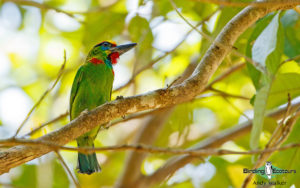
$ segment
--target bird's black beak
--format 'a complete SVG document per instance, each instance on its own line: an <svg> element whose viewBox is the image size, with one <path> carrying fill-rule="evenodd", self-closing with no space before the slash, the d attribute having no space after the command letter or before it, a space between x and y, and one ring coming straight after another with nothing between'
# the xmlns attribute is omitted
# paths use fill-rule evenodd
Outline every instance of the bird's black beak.
<svg viewBox="0 0 300 188"><path fill-rule="evenodd" d="M119 54L120 55L121 55L128 51L137 45L137 43L131 43L129 44L119 45L115 47L113 47L109 50L113 53L114 52L118 52Z"/></svg>

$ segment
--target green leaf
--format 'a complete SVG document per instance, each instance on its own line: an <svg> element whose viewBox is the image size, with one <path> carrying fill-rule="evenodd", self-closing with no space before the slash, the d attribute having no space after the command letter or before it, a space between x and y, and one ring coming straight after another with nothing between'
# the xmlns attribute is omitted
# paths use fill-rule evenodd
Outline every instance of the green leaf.
<svg viewBox="0 0 300 188"><path fill-rule="evenodd" d="M279 23L278 29L277 31L276 46L274 50L267 58L266 63L267 69L271 74L272 75L276 74L279 67L281 63L281 57L283 53L284 47L284 33L283 28L280 22Z"/></svg>
<svg viewBox="0 0 300 188"><path fill-rule="evenodd" d="M282 17L281 20L282 25L284 29L284 53L290 58L291 58L300 54L300 34L299 30L300 18L300 14L293 10L287 10Z"/></svg>
<svg viewBox="0 0 300 188"><path fill-rule="evenodd" d="M256 89L260 88L256 95L254 103L254 113L253 126L251 131L250 146L252 149L256 149L259 145L260 135L262 131L264 120L269 94L274 76L277 71L281 61L281 57L283 50L283 32L279 20L280 13L277 13L272 19L268 25L261 33L257 38L252 48L252 57L255 61L259 63L265 67L267 67L268 73L267 75L259 74L260 75L259 79L256 79Z"/></svg>
<svg viewBox="0 0 300 188"><path fill-rule="evenodd" d="M137 52L137 57L138 62L137 67L138 65L137 70L141 67L145 66L148 62L149 63L152 57L152 48L153 36L152 31L149 25L149 23L146 19L139 16L135 16L130 22L128 28L130 34L131 40L137 43L138 43L138 48L136 48Z"/></svg>
<svg viewBox="0 0 300 188"><path fill-rule="evenodd" d="M250 147L253 149L257 149L259 142L260 135L262 131L265 113L267 102L268 97L270 89L270 84L267 84L259 90L256 95L254 105L254 115L253 124L251 132L250 143Z"/></svg>
<svg viewBox="0 0 300 188"><path fill-rule="evenodd" d="M29 187L33 188L37 187L37 170L36 165L23 165L21 175L17 177L17 178L12 181L12 184L16 186L17 187Z"/></svg>
<svg viewBox="0 0 300 188"><path fill-rule="evenodd" d="M269 55L276 49L277 43L277 36L279 25L279 13L277 13L273 18L269 25L266 27L258 37L255 42L252 48L252 56L253 60L259 63L265 67L266 67L266 61Z"/></svg>
<svg viewBox="0 0 300 188"><path fill-rule="evenodd" d="M246 54L248 57L252 57L252 48L254 43L256 39L259 35L264 29L266 25L270 23L270 22L274 16L275 15L270 14L261 19L257 22L255 27L250 37L249 37L246 49ZM261 80L262 73L258 70L251 64L248 62L247 61L247 66L249 74L256 89L258 90L263 86Z"/></svg>
<svg viewBox="0 0 300 188"><path fill-rule="evenodd" d="M60 163L59 164L57 160L53 160L54 171L53 178L54 182L53 180L53 188L68 187L69 187L70 181L69 183L68 177L65 170L64 170L63 166Z"/></svg>
<svg viewBox="0 0 300 188"><path fill-rule="evenodd" d="M291 98L294 98L300 95L300 74L294 73L287 73L283 74L278 74L273 82L271 89L269 98L268 103L268 108L272 108L285 103L287 102L288 94L288 92L291 96Z"/></svg>

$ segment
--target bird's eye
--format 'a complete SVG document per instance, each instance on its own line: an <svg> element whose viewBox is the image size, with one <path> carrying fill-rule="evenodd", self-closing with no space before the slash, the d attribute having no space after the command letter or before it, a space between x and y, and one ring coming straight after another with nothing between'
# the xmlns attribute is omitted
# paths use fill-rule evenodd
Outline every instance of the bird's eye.
<svg viewBox="0 0 300 188"><path fill-rule="evenodd" d="M110 44L106 42L104 43L103 44L104 47L108 47L109 45Z"/></svg>

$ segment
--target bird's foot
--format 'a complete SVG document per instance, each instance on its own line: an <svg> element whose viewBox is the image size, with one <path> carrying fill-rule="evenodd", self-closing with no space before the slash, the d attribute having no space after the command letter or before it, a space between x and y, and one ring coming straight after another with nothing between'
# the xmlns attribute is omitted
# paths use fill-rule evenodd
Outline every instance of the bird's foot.
<svg viewBox="0 0 300 188"><path fill-rule="evenodd" d="M116 98L117 100L120 99L124 99L124 97L120 95L121 96L117 96Z"/></svg>
<svg viewBox="0 0 300 188"><path fill-rule="evenodd" d="M80 114L81 115L87 115L89 113L88 109L83 110Z"/></svg>
<svg viewBox="0 0 300 188"><path fill-rule="evenodd" d="M109 129L110 125L111 127L111 122L109 122L100 127L101 130L105 130Z"/></svg>

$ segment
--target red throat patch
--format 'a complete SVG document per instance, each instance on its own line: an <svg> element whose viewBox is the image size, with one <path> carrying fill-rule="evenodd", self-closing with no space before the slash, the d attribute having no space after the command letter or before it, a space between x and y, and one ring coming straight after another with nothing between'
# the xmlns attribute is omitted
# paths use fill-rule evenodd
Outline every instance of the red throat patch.
<svg viewBox="0 0 300 188"><path fill-rule="evenodd" d="M97 59L98 58L93 58L88 61L96 65L99 64L104 64L103 60Z"/></svg>
<svg viewBox="0 0 300 188"><path fill-rule="evenodd" d="M115 53L111 53L110 56L111 62L112 64L116 64L119 58L119 53L117 52L113 52Z"/></svg>

